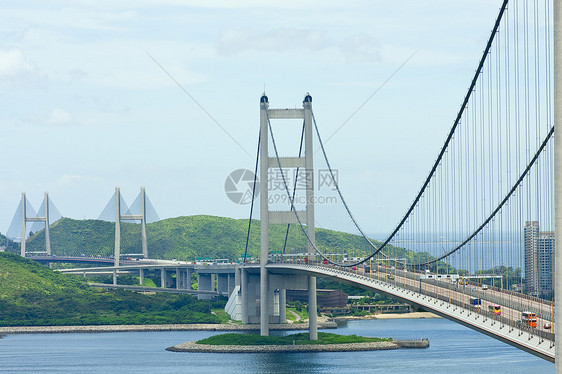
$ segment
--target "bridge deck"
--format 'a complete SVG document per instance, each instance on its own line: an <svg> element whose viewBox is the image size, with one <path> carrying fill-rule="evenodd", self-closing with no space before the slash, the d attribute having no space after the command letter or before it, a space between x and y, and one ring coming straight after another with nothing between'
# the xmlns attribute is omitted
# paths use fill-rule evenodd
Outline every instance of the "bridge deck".
<svg viewBox="0 0 562 374"><path fill-rule="evenodd" d="M502 304L502 316L495 315L487 311L487 305L492 303L485 298L497 299L499 291L490 291L489 295L479 295L483 301L482 309L471 308L468 301L471 296L463 289L452 289L450 282L446 285L442 282L431 283L427 281L421 282L417 274L396 271L393 280L387 280L387 273L381 272L366 275L330 266L305 264L277 263L272 263L266 266L272 272L292 272L305 273L316 276L333 278L341 282L380 292L414 305L418 306L526 351L554 363L554 334L539 328L527 329L520 325L521 311L527 301L523 296L518 297L510 294L504 300L511 298L511 305ZM538 326L542 326L542 322L547 320L543 317L539 317ZM550 307L550 305L536 306L540 309ZM249 270L257 265L245 265Z"/></svg>

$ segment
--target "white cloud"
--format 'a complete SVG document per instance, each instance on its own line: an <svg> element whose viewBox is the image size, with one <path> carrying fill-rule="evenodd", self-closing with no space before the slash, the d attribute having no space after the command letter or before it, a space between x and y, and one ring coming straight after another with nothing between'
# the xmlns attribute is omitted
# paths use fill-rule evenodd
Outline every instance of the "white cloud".
<svg viewBox="0 0 562 374"><path fill-rule="evenodd" d="M73 123L74 121L72 115L68 112L60 108L53 108L48 115L45 122L48 124L55 125L69 125Z"/></svg>
<svg viewBox="0 0 562 374"><path fill-rule="evenodd" d="M59 127L63 127L77 125L77 122L69 111L56 107L46 111L39 111L30 114L14 115L13 114L11 122L16 125L20 126L24 126L28 125L32 126Z"/></svg>
<svg viewBox="0 0 562 374"><path fill-rule="evenodd" d="M377 61L381 60L380 51L380 44L377 38L365 32L334 36L325 30L319 29L287 27L283 27L261 32L254 29L233 28L225 30L219 35L217 50L224 55L233 56L244 54L248 52L256 52L261 53L265 51L279 53L289 53L293 54L297 51L323 51L331 54L336 53L341 60Z"/></svg>
<svg viewBox="0 0 562 374"><path fill-rule="evenodd" d="M9 77L17 75L23 72L31 71L32 69L31 65L25 60L21 50L12 49L10 50L0 50L0 78L5 77Z"/></svg>

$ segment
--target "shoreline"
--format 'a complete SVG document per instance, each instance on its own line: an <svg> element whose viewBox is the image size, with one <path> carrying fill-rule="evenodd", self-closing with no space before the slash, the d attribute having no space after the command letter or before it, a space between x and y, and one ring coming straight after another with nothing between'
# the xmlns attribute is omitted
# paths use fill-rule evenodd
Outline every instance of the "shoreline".
<svg viewBox="0 0 562 374"><path fill-rule="evenodd" d="M53 333L98 333L121 332L139 332L162 331L253 331L260 330L260 325L256 324L249 325L227 324L164 324L160 325L97 325L75 326L24 326L0 327L0 335L11 334ZM274 324L270 325L270 330L304 330L308 329L308 323L299 323L297 324ZM337 326L335 322L318 323L318 329L336 329Z"/></svg>
<svg viewBox="0 0 562 374"><path fill-rule="evenodd" d="M68 326L16 326L0 327L0 335L11 334L54 333L97 333L120 332L175 331L253 331L260 330L259 324L244 325L240 324L163 324L161 325L90 325ZM361 320L378 319L412 319L435 318L443 318L430 312L412 312L401 314L375 314L364 316L344 316L336 317L332 320L322 318L318 323L318 329L337 329L337 321ZM308 330L308 323L288 323L286 324L271 324L270 330Z"/></svg>
<svg viewBox="0 0 562 374"><path fill-rule="evenodd" d="M406 348L414 348L416 349L429 347L429 341L425 339L420 340L399 340L388 342L351 343L343 344L314 344L292 345L218 345L197 344L196 342L187 342L166 348L167 351L178 352L220 353L275 353L279 352L288 353L317 352L339 352L362 351L387 350Z"/></svg>

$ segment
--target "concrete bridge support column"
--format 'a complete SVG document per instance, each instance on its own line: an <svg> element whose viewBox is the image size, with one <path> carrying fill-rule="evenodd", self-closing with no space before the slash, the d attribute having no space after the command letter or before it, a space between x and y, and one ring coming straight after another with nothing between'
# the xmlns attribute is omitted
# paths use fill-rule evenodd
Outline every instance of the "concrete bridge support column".
<svg viewBox="0 0 562 374"><path fill-rule="evenodd" d="M167 280L167 272L165 268L162 268L160 272L161 284L161 288L166 288Z"/></svg>
<svg viewBox="0 0 562 374"><path fill-rule="evenodd" d="M194 270L189 268L187 269L186 270L186 289L192 289L191 279L193 271Z"/></svg>
<svg viewBox="0 0 562 374"><path fill-rule="evenodd" d="M278 317L280 312L279 293L279 289L275 289L272 294L271 296L272 298L272 310L270 314L270 316Z"/></svg>
<svg viewBox="0 0 562 374"><path fill-rule="evenodd" d="M144 269L139 269L139 284L142 286L144 282Z"/></svg>
<svg viewBox="0 0 562 374"><path fill-rule="evenodd" d="M199 273L198 276L198 290L203 291L211 291L213 290L212 285L212 278L211 274L203 274ZM200 294L199 296L198 294L198 299L202 300L203 299L207 300L211 299L211 295L204 295Z"/></svg>
<svg viewBox="0 0 562 374"><path fill-rule="evenodd" d="M316 277L309 276L308 281L308 302L309 324L309 340L318 340L317 323L317 308L316 285Z"/></svg>
<svg viewBox="0 0 562 374"><path fill-rule="evenodd" d="M249 301L248 294L249 290L248 289L248 274L246 270L242 269L240 269L241 292L242 300L241 307L242 321L243 325L248 323L248 299Z"/></svg>
<svg viewBox="0 0 562 374"><path fill-rule="evenodd" d="M184 273L183 274L184 284L184 288L187 289L191 289L191 272L189 269L185 269Z"/></svg>
<svg viewBox="0 0 562 374"><path fill-rule="evenodd" d="M235 275L231 274L227 274L227 289L228 295L229 297L232 293L234 289L236 284Z"/></svg>
<svg viewBox="0 0 562 374"><path fill-rule="evenodd" d="M191 273L189 269L184 269L180 270L180 289L191 289Z"/></svg>
<svg viewBox="0 0 562 374"><path fill-rule="evenodd" d="M182 273L181 269L177 268L176 269L176 289L184 288L182 286Z"/></svg>
<svg viewBox="0 0 562 374"><path fill-rule="evenodd" d="M224 296L228 296L228 274L217 274L217 290L218 294Z"/></svg>
<svg viewBox="0 0 562 374"><path fill-rule="evenodd" d="M286 289L280 289L279 292L279 323L286 323Z"/></svg>
<svg viewBox="0 0 562 374"><path fill-rule="evenodd" d="M113 285L117 285L117 270L113 270Z"/></svg>

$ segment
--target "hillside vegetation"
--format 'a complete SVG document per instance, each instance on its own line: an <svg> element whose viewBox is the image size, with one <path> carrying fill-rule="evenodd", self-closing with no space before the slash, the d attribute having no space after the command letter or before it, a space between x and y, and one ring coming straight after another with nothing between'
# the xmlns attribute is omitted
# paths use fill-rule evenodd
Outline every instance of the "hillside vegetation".
<svg viewBox="0 0 562 374"><path fill-rule="evenodd" d="M10 253L0 252L0 326L81 325L124 324L210 323L219 323L220 319L210 313L214 303L198 300L192 296L162 295L144 295L127 291L103 292L89 287L81 277L60 274L40 264Z"/></svg>
<svg viewBox="0 0 562 374"><path fill-rule="evenodd" d="M198 215L165 219L147 225L148 250L151 258L193 260L198 257L237 259L244 253L248 226L248 219L235 219L211 216ZM114 249L114 223L96 220L76 220L64 218L51 225L51 247L54 254L61 255L91 255L112 256ZM364 254L372 251L371 247L361 236L324 229L316 229L316 243L319 248L330 248L331 253L345 251L356 254ZM121 253L141 253L140 224L122 223L121 230ZM270 228L270 241L272 250L282 250L285 238L286 225L275 225ZM306 239L300 228L295 225L291 227L290 234L287 243L287 250L302 248L306 246ZM249 256L258 257L260 232L259 221L253 221L248 250ZM30 251L44 251L44 231L35 234L30 240L27 247Z"/></svg>

